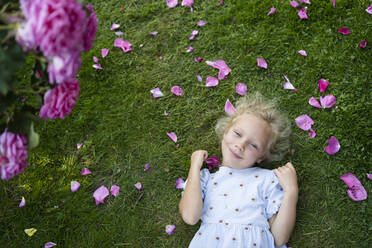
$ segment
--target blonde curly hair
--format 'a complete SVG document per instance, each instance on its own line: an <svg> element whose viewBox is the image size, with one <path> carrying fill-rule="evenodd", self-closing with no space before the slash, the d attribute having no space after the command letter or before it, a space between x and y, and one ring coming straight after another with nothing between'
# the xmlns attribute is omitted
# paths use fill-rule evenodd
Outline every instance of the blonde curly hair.
<svg viewBox="0 0 372 248"><path fill-rule="evenodd" d="M275 107L277 103L275 99L271 100L265 99L258 91L255 94L247 95L238 100L235 113L231 115L220 118L217 122L215 130L221 141L225 132L232 126L239 116L246 114L251 114L267 122L271 128L271 133L268 144L266 158L267 161L279 161L284 157L289 150L290 146L290 142L291 128L290 123L287 117L279 112Z"/></svg>

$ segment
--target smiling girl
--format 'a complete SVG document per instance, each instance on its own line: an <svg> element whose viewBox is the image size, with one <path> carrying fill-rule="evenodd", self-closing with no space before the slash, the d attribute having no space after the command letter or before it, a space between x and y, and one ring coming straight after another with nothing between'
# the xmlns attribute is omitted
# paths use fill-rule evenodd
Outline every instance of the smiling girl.
<svg viewBox="0 0 372 248"><path fill-rule="evenodd" d="M263 169L255 166L264 161L277 161L282 159L289 149L290 124L288 120L275 109L275 102L266 100L258 93L254 95L243 97L238 103L234 114L222 118L217 122L216 131L221 139L222 164L218 171L212 174L206 169L200 170L204 161L208 156L208 152L204 150L196 150L191 157L191 165L179 207L183 219L187 224L194 225L201 219L202 224L192 240L189 247L214 247L284 247L289 238L295 223L298 194L297 178L295 170L291 162L274 170Z"/></svg>

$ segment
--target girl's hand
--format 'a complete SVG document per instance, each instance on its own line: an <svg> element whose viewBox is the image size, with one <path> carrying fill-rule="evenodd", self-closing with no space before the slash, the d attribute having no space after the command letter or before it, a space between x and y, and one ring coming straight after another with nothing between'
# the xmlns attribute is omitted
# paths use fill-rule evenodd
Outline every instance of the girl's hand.
<svg viewBox="0 0 372 248"><path fill-rule="evenodd" d="M297 177L296 172L293 166L289 161L285 166L280 167L276 169L274 169L274 173L275 173L279 180L280 184L285 192L292 192L297 194L298 192Z"/></svg>
<svg viewBox="0 0 372 248"><path fill-rule="evenodd" d="M204 160L206 160L208 156L208 152L204 150L198 150L194 152L193 153L191 156L191 167L194 167L199 169L200 170L203 164Z"/></svg>

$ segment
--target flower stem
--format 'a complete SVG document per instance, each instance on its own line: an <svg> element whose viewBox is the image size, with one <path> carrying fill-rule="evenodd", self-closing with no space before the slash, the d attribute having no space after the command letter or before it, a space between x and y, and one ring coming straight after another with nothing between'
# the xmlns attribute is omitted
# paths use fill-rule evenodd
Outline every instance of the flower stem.
<svg viewBox="0 0 372 248"><path fill-rule="evenodd" d="M11 24L7 25L0 25L0 30L2 30L15 29L16 27L16 25L14 24Z"/></svg>

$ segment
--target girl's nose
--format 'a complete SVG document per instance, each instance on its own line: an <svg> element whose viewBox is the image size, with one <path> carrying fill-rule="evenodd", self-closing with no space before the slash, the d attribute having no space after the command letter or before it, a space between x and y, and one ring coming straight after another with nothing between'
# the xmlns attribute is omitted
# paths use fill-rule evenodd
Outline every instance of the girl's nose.
<svg viewBox="0 0 372 248"><path fill-rule="evenodd" d="M235 146L238 150L239 148L239 151L244 151L244 143L236 143Z"/></svg>

